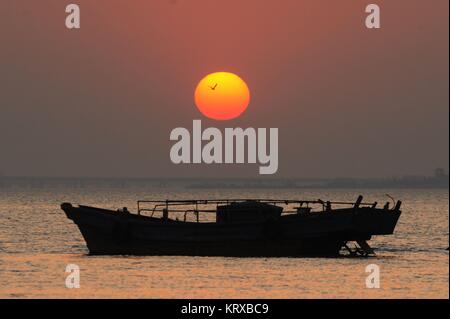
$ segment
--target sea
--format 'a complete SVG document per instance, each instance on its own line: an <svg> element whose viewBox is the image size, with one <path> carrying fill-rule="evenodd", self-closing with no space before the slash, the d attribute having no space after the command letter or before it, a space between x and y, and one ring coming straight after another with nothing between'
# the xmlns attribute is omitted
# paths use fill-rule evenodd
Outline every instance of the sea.
<svg viewBox="0 0 450 319"><path fill-rule="evenodd" d="M327 299L404 298L449 298L449 190L444 189L311 189L280 187L249 188L245 187L194 187L195 182L134 179L18 179L0 179L0 298L181 298L276 298L299 299L323 298ZM68 219L60 208L61 203L68 202L114 209L125 207L135 213L137 200L246 198L299 199L312 200L353 201L362 194L365 202L389 202L387 194L403 202L402 215L393 236L376 236L369 242L376 250L376 256L368 258L243 258L152 256L90 256L78 228ZM71 288L66 285L70 273L66 271L69 264L79 267L79 288ZM371 269L378 269L377 285L370 284Z"/></svg>

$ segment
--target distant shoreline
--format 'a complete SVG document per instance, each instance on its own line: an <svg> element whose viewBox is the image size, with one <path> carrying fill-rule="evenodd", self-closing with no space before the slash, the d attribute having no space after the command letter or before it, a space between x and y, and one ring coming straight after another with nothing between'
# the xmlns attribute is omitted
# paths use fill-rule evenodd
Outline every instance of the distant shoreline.
<svg viewBox="0 0 450 319"><path fill-rule="evenodd" d="M17 187L39 187L48 184L65 186L82 187L99 185L114 187L144 186L159 187L179 187L191 189L206 189L210 188L221 189L370 189L393 188L398 189L402 188L407 189L449 189L449 179L448 175L436 177L406 177L384 178L342 178L320 179L282 178L269 178L265 179L261 178L103 178L83 177L79 178L73 177L18 177L0 176L0 188L19 186Z"/></svg>

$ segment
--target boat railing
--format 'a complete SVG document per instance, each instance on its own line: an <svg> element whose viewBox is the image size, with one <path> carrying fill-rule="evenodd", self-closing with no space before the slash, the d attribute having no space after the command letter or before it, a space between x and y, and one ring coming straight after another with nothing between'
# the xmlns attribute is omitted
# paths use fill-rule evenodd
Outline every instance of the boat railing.
<svg viewBox="0 0 450 319"><path fill-rule="evenodd" d="M282 214L298 213L301 211L310 212L314 205L321 207L322 211L331 211L333 206L348 207L352 207L356 208L363 207L368 207L375 208L378 202L363 202L363 197L360 195L355 202L337 201L324 201L320 199L314 200L269 199L250 199L246 198L228 199L217 199L185 200L181 199L177 200L137 200L137 209L138 215L145 213L149 213L153 217L156 212L162 213L163 218L168 218L169 213L184 213L184 220L186 222L187 214L192 213L196 216L196 220L199 221L199 213L216 213L218 206L227 205L238 202L247 202L249 201L274 205L283 205L285 209ZM399 210L401 203L399 200L396 204L394 200L394 205L393 210ZM384 209L389 209L389 201L384 205Z"/></svg>

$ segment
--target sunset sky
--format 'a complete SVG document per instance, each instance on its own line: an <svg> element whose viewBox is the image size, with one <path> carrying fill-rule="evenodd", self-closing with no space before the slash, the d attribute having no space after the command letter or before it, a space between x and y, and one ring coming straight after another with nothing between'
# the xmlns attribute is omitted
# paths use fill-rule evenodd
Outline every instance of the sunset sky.
<svg viewBox="0 0 450 319"><path fill-rule="evenodd" d="M9 176L65 176L124 177L257 176L257 168L247 165L173 165L169 157L171 129L178 127L191 128L193 119L201 119L203 127L279 128L279 167L277 177L379 177L401 175L430 175L435 167L449 168L449 147L448 0L344 0L340 1L320 0L169 0L165 1L123 0L26 1L2 0L0 6L0 171ZM194 89L204 76L215 71L233 72L242 77L251 89L251 103L239 118L227 121L215 121L202 115L194 104ZM65 6L72 2L81 6L81 30L68 30L65 26ZM365 5L376 2L381 8L381 30L365 29Z"/></svg>

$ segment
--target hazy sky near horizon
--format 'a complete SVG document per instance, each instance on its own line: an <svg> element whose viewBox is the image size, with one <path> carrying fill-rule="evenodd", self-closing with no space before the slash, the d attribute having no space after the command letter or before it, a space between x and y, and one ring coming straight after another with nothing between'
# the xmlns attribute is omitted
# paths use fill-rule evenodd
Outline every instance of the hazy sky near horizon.
<svg viewBox="0 0 450 319"><path fill-rule="evenodd" d="M178 127L192 128L193 119L201 119L204 127L279 127L279 167L277 177L378 177L398 175L430 175L435 167L449 168L449 83L448 0L340 0L266 0L190 0L130 1L116 0L32 1L2 0L0 6L0 173L13 176L172 177L209 176L258 176L258 165L173 165L169 157L171 129ZM251 101L245 113L237 119L220 122L205 118L196 108L193 97L195 87L203 76L214 71L229 71L240 75L250 87ZM81 30L68 30L65 26L65 6L72 2L81 6ZM381 6L381 30L365 29L365 6L375 2Z"/></svg>

